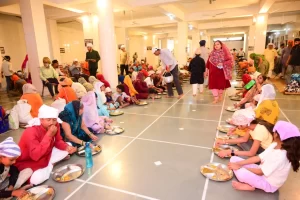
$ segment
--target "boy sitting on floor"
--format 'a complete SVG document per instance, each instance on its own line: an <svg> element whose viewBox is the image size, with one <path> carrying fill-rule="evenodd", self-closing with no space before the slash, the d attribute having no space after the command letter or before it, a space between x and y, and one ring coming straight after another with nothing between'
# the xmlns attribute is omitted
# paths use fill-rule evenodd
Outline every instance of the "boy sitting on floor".
<svg viewBox="0 0 300 200"><path fill-rule="evenodd" d="M114 101L119 103L119 108L123 108L129 106L131 102L131 100L130 96L128 96L125 92L124 86L122 85L118 85L116 89L116 91L118 92L114 93L113 98Z"/></svg>
<svg viewBox="0 0 300 200"><path fill-rule="evenodd" d="M25 186L21 189L19 189L29 178L32 174L32 170L27 168L20 172L14 164L19 156L21 155L21 151L19 146L14 142L12 137L9 137L0 143L0 198L19 197L24 196L22 195L26 194L26 189L27 189L33 186L29 185Z"/></svg>
<svg viewBox="0 0 300 200"><path fill-rule="evenodd" d="M38 185L49 179L54 164L64 159L69 158L68 154L72 154L76 152L77 148L70 146L65 142L63 140L60 133L60 128L59 123L63 123L58 117L58 110L54 108L44 105L42 105L39 110L38 118L33 119L28 122L28 127L23 133L20 140L19 145L23 154L17 159L16 166L20 170L28 168L32 169L33 173L30 180L30 184Z"/></svg>

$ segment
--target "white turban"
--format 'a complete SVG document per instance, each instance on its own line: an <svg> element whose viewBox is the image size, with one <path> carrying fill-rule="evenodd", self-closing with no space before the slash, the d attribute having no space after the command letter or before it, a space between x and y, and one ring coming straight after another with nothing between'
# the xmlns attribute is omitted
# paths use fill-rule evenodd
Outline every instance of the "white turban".
<svg viewBox="0 0 300 200"><path fill-rule="evenodd" d="M157 47L153 47L152 50L153 55L158 49Z"/></svg>
<svg viewBox="0 0 300 200"><path fill-rule="evenodd" d="M233 124L238 125L236 126L241 125L247 125L249 126L251 122L255 119L255 112L251 109L253 108L248 108L250 109L243 109L235 111L232 117L232 120Z"/></svg>
<svg viewBox="0 0 300 200"><path fill-rule="evenodd" d="M93 44L91 43L87 43L87 47L93 47Z"/></svg>
<svg viewBox="0 0 300 200"><path fill-rule="evenodd" d="M9 137L4 140L4 141L0 143L0 155L3 156L11 158L18 157L21 155L21 151L19 146L14 142L12 137Z"/></svg>
<svg viewBox="0 0 300 200"><path fill-rule="evenodd" d="M58 109L45 105L42 105L39 109L38 117L33 119L29 121L27 126L26 127L38 126L41 125L40 120L40 119L47 118L56 118L58 123L62 123L62 121L59 117L58 119L59 112Z"/></svg>
<svg viewBox="0 0 300 200"><path fill-rule="evenodd" d="M112 92L112 91L110 87L107 87L105 90L106 93Z"/></svg>
<svg viewBox="0 0 300 200"><path fill-rule="evenodd" d="M125 49L125 45L121 45L120 49Z"/></svg>

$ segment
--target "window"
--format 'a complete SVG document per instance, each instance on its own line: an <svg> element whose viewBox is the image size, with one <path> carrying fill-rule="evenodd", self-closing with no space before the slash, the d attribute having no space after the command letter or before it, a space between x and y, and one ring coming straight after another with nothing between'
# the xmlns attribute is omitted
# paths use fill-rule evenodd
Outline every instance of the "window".
<svg viewBox="0 0 300 200"><path fill-rule="evenodd" d="M167 49L168 49L172 52L174 49L174 40L172 40L168 39L167 42Z"/></svg>

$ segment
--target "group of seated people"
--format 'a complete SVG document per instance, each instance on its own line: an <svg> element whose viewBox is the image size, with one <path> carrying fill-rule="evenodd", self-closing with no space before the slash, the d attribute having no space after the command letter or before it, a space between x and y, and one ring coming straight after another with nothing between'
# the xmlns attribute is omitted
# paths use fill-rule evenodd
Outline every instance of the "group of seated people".
<svg viewBox="0 0 300 200"><path fill-rule="evenodd" d="M232 145L236 144L243 150L222 150L217 155L222 158L232 156L228 165L229 169L232 169L238 180L232 182L232 186L238 190L247 190L252 191L256 189L260 189L266 192L274 193L283 185L287 178L291 167L296 173L299 168L300 152L300 133L298 128L294 125L288 122L282 121L278 121L280 112L279 106L276 100L276 92L274 86L266 80L266 78L260 73L255 71L254 66L249 66L242 78L244 86L251 81L254 82L249 87L244 87L242 91L237 92L237 94L242 94L243 97L241 101L234 106L239 109L233 113L233 117L227 121L236 127L227 132L229 136L238 134L238 138L226 139L217 139L215 143L216 147L223 145Z"/></svg>

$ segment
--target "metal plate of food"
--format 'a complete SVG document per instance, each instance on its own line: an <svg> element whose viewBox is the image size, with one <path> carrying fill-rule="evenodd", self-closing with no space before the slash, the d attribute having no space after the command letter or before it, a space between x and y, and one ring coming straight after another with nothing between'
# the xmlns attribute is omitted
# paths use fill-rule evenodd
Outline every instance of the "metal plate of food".
<svg viewBox="0 0 300 200"><path fill-rule="evenodd" d="M229 118L225 120L226 122L227 123L231 125L235 125L233 124L232 123L232 118Z"/></svg>
<svg viewBox="0 0 300 200"><path fill-rule="evenodd" d="M233 150L238 151L238 148L227 145L223 145L219 147L213 147L212 151L213 151L217 156L219 152L225 150ZM225 158L230 158L231 156L230 154L229 156L225 156Z"/></svg>
<svg viewBox="0 0 300 200"><path fill-rule="evenodd" d="M239 101L243 98L240 96L233 96L229 98L231 99L229 100L238 101Z"/></svg>
<svg viewBox="0 0 300 200"><path fill-rule="evenodd" d="M93 149L92 150L92 155L94 155L98 154L102 151L102 147L99 145L95 145ZM83 146L79 147L77 153L76 151L76 155L80 156L81 157L85 157L85 148L86 147Z"/></svg>
<svg viewBox="0 0 300 200"><path fill-rule="evenodd" d="M50 200L54 199L55 195L55 191L53 187L46 185L39 185L41 186L34 187L28 190L27 189L27 193L21 197L20 197L16 200Z"/></svg>
<svg viewBox="0 0 300 200"><path fill-rule="evenodd" d="M159 96L155 96L154 99L161 99L163 97Z"/></svg>
<svg viewBox="0 0 300 200"><path fill-rule="evenodd" d="M110 114L112 116L118 116L124 114L124 112L119 110L113 110L115 111L111 111Z"/></svg>
<svg viewBox="0 0 300 200"><path fill-rule="evenodd" d="M233 112L237 111L238 109L233 106L230 106L226 108L226 111Z"/></svg>
<svg viewBox="0 0 300 200"><path fill-rule="evenodd" d="M234 126L228 125L221 125L217 127L217 130L224 133L228 133L231 128L234 128Z"/></svg>
<svg viewBox="0 0 300 200"><path fill-rule="evenodd" d="M148 102L144 101L141 101L137 104L135 105L141 106L148 105Z"/></svg>
<svg viewBox="0 0 300 200"><path fill-rule="evenodd" d="M200 171L202 174L203 175L211 180L223 182L221 181L228 181L232 179L233 177L233 171L229 169L226 165L220 163L212 162L214 163L209 163L200 167Z"/></svg>
<svg viewBox="0 0 300 200"><path fill-rule="evenodd" d="M52 176L53 180L54 180L61 183L68 182L74 180L79 177L83 174L85 170L82 165L78 164L69 164L64 166L59 168L60 169L55 170Z"/></svg>
<svg viewBox="0 0 300 200"><path fill-rule="evenodd" d="M162 93L157 93L157 95L162 95Z"/></svg>
<svg viewBox="0 0 300 200"><path fill-rule="evenodd" d="M112 129L110 130L106 130L106 134L111 135L115 135L123 133L125 130L124 128L117 126L112 126Z"/></svg>
<svg viewBox="0 0 300 200"><path fill-rule="evenodd" d="M236 135L225 135L221 136L217 136L216 139L227 140L232 139L236 139L240 136Z"/></svg>
<svg viewBox="0 0 300 200"><path fill-rule="evenodd" d="M161 94L166 95L167 95L167 92L164 92Z"/></svg>

